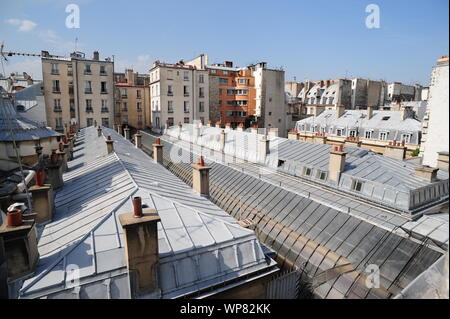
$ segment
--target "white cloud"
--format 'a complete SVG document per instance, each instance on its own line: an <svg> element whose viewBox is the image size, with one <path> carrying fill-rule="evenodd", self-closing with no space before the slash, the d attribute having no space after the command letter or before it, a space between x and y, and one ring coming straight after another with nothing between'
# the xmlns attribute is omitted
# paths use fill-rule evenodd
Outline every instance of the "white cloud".
<svg viewBox="0 0 450 319"><path fill-rule="evenodd" d="M142 63L146 63L149 60L150 56L148 55L142 55L138 56L138 61Z"/></svg>
<svg viewBox="0 0 450 319"><path fill-rule="evenodd" d="M50 45L49 50L54 50L61 54L66 54L75 50L75 42L73 41L66 41L59 36L56 32L50 29L46 29L48 30L40 31L38 35L41 39L42 40L49 45ZM83 44L81 43L77 43L77 49L79 50L83 48Z"/></svg>
<svg viewBox="0 0 450 319"><path fill-rule="evenodd" d="M116 56L115 62L115 66L114 67L116 72L124 72L125 69L130 68L134 70L134 72L144 73L148 73L150 68L151 68L150 55L140 55L138 56L137 56L136 60L131 61L127 59L121 59Z"/></svg>
<svg viewBox="0 0 450 319"><path fill-rule="evenodd" d="M19 26L18 31L25 32L27 32L33 30L37 25L36 23L30 20L13 19L9 19L5 21L12 25Z"/></svg>

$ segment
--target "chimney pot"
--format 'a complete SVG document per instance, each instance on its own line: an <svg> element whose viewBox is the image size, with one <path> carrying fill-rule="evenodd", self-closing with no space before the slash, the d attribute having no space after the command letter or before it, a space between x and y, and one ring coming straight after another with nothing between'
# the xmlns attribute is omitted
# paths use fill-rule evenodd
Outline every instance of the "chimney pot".
<svg viewBox="0 0 450 319"><path fill-rule="evenodd" d="M142 202L141 197L134 197L133 199L134 213L134 217L137 218L141 218L143 216L142 207Z"/></svg>
<svg viewBox="0 0 450 319"><path fill-rule="evenodd" d="M22 214L22 210L16 209L7 212L7 226L10 227L15 227L19 226L23 223Z"/></svg>

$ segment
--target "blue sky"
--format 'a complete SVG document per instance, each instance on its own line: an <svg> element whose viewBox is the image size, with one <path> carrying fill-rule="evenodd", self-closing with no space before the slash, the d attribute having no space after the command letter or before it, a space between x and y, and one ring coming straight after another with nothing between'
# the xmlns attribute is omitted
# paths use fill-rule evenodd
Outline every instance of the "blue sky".
<svg viewBox="0 0 450 319"><path fill-rule="evenodd" d="M91 57L93 50L99 50L102 57L115 55L116 71L122 71L127 66L144 73L155 59L174 63L182 58L189 59L201 53L208 54L212 63L233 60L238 67L265 60L272 67L282 67L286 72L286 81L293 80L294 75L298 81L349 76L355 76L428 85L431 68L439 56L448 54L449 49L448 40L448 0L333 0L270 0L229 0L225 1L207 0L164 1L50 0L17 0L2 2L0 14L0 40L5 42L6 49L28 52L40 52L43 48L55 54L66 55L75 48L74 40L78 37L78 48ZM40 79L40 66L39 59L12 56L4 68L7 73L14 71L27 71ZM64 9L68 3L78 4L80 9L80 29L69 29L64 26L67 14ZM380 6L380 29L366 29L366 6L372 3Z"/></svg>

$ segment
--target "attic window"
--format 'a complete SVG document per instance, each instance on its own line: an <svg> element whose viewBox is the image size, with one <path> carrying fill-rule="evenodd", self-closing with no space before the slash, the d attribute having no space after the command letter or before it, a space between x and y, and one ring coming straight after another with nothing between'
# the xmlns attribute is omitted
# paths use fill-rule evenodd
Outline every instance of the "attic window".
<svg viewBox="0 0 450 319"><path fill-rule="evenodd" d="M353 180L351 189L358 192L361 192L363 186L363 182L358 180Z"/></svg>
<svg viewBox="0 0 450 319"><path fill-rule="evenodd" d="M283 160L278 160L278 167L280 167L284 165L285 161Z"/></svg>
<svg viewBox="0 0 450 319"><path fill-rule="evenodd" d="M303 169L303 174L301 175L306 176L311 176L312 170L311 168L306 167L304 168Z"/></svg>
<svg viewBox="0 0 450 319"><path fill-rule="evenodd" d="M386 121L390 119L390 116L385 116L381 119L384 121Z"/></svg>
<svg viewBox="0 0 450 319"><path fill-rule="evenodd" d="M326 180L327 174L325 171L318 170L316 176L316 178L322 180Z"/></svg>

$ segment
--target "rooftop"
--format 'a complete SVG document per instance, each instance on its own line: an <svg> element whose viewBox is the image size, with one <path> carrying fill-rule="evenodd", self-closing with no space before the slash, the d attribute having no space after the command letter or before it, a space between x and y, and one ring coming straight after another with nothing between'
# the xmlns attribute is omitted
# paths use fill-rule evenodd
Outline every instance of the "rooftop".
<svg viewBox="0 0 450 319"><path fill-rule="evenodd" d="M40 257L37 269L33 277L25 281L20 291L20 298L35 298L45 296L49 298L61 298L69 295L76 298L130 298L129 281L124 252L124 238L118 215L132 211L132 196L142 196L143 207L156 209L161 219L158 225L159 257L159 280L162 298L177 298L222 285L228 281L263 273L269 273L276 270L275 262L263 254L263 249L253 231L241 227L235 219L205 198L200 196L162 166L153 162L142 150L136 148L111 129L103 128L103 135L99 138L94 126L81 130L74 153L74 160L69 162L69 170L64 175L65 186L56 194L54 219L39 230L38 246ZM67 279L73 267L79 269L80 281L75 289ZM114 153L106 154L105 138L108 134L114 139Z"/></svg>

